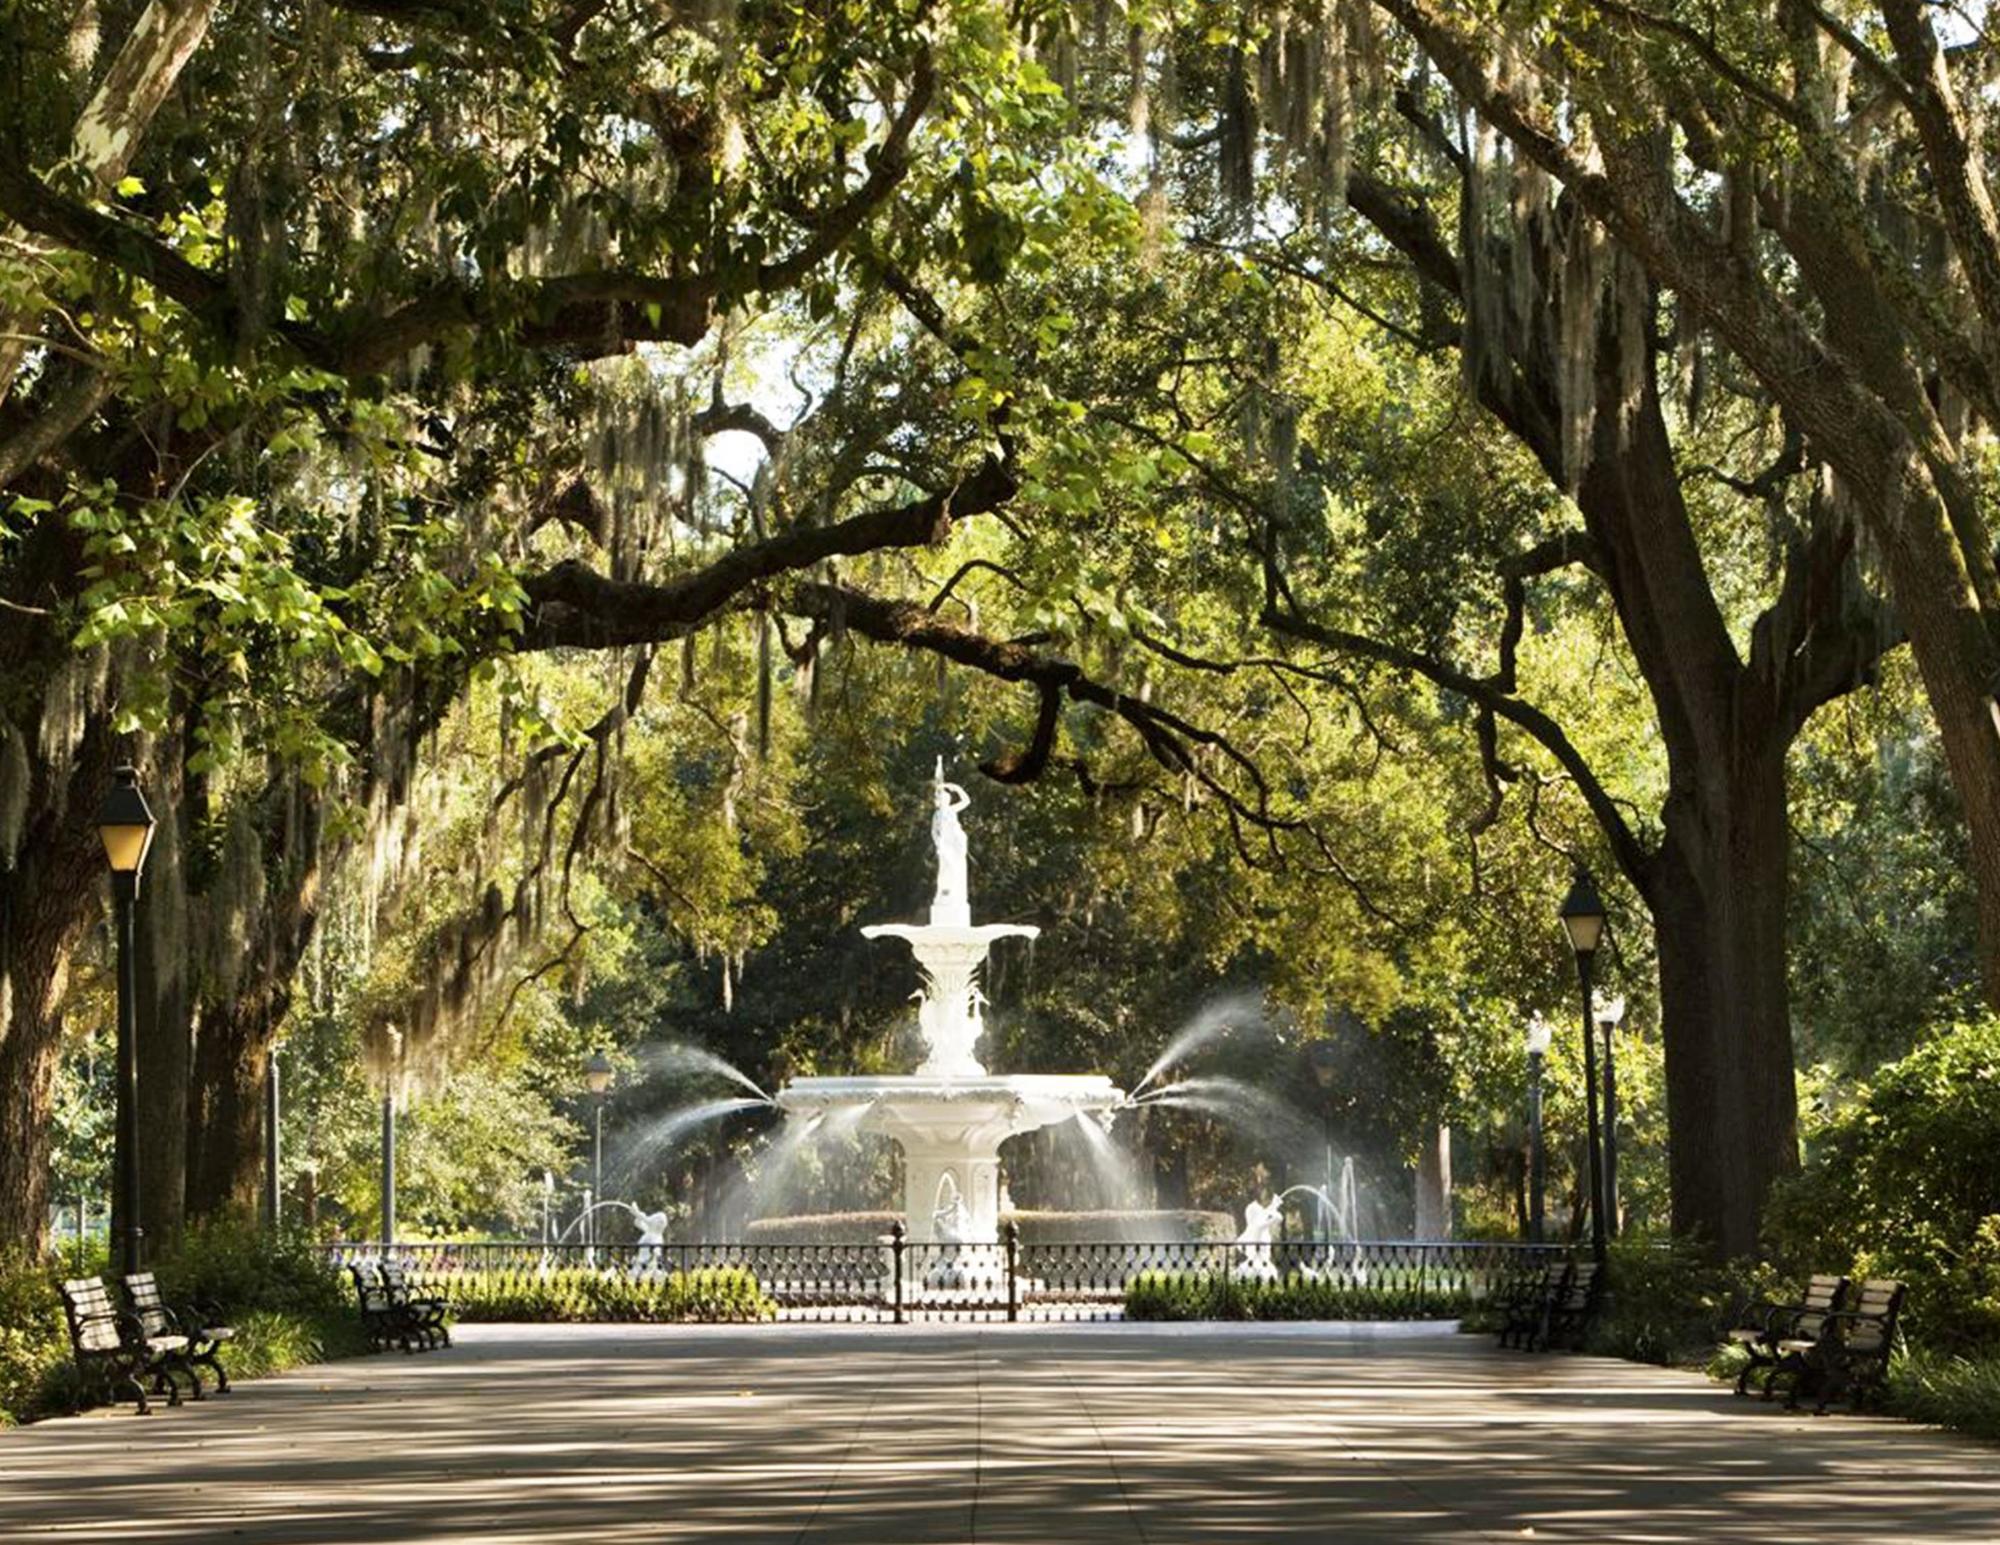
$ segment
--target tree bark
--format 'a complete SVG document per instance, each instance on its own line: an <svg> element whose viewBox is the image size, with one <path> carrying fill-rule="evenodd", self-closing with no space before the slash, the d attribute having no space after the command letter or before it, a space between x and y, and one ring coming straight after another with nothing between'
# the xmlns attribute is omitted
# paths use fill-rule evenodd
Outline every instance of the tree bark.
<svg viewBox="0 0 2000 1545"><path fill-rule="evenodd" d="M1445 1240L1451 1236L1451 1200L1450 1127L1443 1122L1427 1127L1421 1136L1415 1175L1415 1237L1420 1240Z"/></svg>
<svg viewBox="0 0 2000 1545"><path fill-rule="evenodd" d="M31 810L14 863L0 874L0 1051L0 1235L39 1251L46 1238L51 1149L49 1121L63 1029L62 1010L72 953L91 924L102 916L109 878L86 798L109 783L113 741L101 721L87 730L70 765L59 768L34 766L27 795Z"/></svg>
<svg viewBox="0 0 2000 1545"><path fill-rule="evenodd" d="M196 1021L187 1132L187 1213L192 1220L228 1216L255 1219L261 1202L265 1151L264 1088L271 1052L290 1007L298 969L317 927L320 888L319 795L282 776L261 804L262 860L267 877L264 905L254 921L250 943L232 981L223 980L201 995Z"/></svg>
<svg viewBox="0 0 2000 1545"><path fill-rule="evenodd" d="M187 1209L191 1219L233 1218L254 1221L262 1196L263 1126L263 1087L271 1045L291 999L291 974L250 979L231 1001L205 1003L196 1035L188 1128Z"/></svg>
<svg viewBox="0 0 2000 1545"><path fill-rule="evenodd" d="M1651 908L1659 963L1673 1224L1676 1234L1698 1237L1724 1258L1748 1255L1757 1249L1762 1208L1773 1182L1798 1167L1795 1078L1788 1016L1785 939L1789 834L1783 741L1762 733L1746 737L1740 756L1691 787L1671 794L1665 812L1665 836L1650 876Z"/></svg>
<svg viewBox="0 0 2000 1545"><path fill-rule="evenodd" d="M185 878L182 866L186 845L182 833L188 815L174 741L156 742L149 793L158 825L138 898L136 975L138 988L139 1129L144 1135L140 1198L148 1248L158 1250L179 1238L185 1220L188 1111L192 1041L185 941Z"/></svg>

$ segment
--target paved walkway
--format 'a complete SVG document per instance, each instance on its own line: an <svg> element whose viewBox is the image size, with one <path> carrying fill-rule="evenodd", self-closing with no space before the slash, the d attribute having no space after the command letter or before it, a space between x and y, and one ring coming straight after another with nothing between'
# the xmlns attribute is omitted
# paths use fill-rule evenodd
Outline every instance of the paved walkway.
<svg viewBox="0 0 2000 1545"><path fill-rule="evenodd" d="M958 1545L968 1542L1563 1541L2000 1541L2000 1453L1891 1422L1798 1416L1730 1397L1692 1375L1593 1359L1499 1354L1485 1338L1319 1326L1015 1328L463 1327L452 1351L349 1361L244 1385L230 1397L149 1417L102 1413L0 1434L0 1541L502 1542L753 1541Z"/></svg>

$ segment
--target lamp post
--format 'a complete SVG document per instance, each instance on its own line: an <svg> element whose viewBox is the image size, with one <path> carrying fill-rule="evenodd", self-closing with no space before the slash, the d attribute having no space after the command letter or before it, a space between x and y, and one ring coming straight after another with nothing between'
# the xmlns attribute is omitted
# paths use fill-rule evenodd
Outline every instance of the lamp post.
<svg viewBox="0 0 2000 1545"><path fill-rule="evenodd" d="M382 1106L381 1167L382 1244L385 1256L392 1250L396 1241L396 1101L399 1081L402 1038L400 1032L392 1029L388 1032L388 1058Z"/></svg>
<svg viewBox="0 0 2000 1545"><path fill-rule="evenodd" d="M1606 921L1603 904L1587 872L1579 866L1559 913L1576 959L1582 995L1586 1089L1589 1201L1593 1257L1602 1265L1606 1257L1607 1234L1604 1210L1594 1026L1592 982L1594 959Z"/></svg>
<svg viewBox="0 0 2000 1545"><path fill-rule="evenodd" d="M138 786L136 770L128 764L115 769L114 782L99 808L96 823L112 875L117 982L115 1140L118 1156L118 1214L122 1227L122 1270L129 1275L141 1269L143 1229L140 1213L140 1183L137 1132L136 1006L134 915L140 877L154 832L155 820Z"/></svg>
<svg viewBox="0 0 2000 1545"><path fill-rule="evenodd" d="M615 1077L615 1069L601 1050L593 1053L584 1068L586 1086L595 1101L591 1204L593 1208L602 1197L603 1119L604 1106ZM595 1265L596 1215L594 1210L586 1218L586 1236L591 1246L590 1261Z"/></svg>
<svg viewBox="0 0 2000 1545"><path fill-rule="evenodd" d="M1331 1039L1312 1042L1307 1050L1312 1073L1324 1096L1322 1106L1324 1170L1320 1212L1324 1237L1330 1242L1334 1233L1333 1198L1336 1183L1331 1088L1338 1069L1339 1048Z"/></svg>
<svg viewBox="0 0 2000 1545"><path fill-rule="evenodd" d="M280 1135L281 1099L279 1062L277 1049L274 1045L267 1055L265 1117L267 1141L267 1161L265 1179L265 1213L268 1228L275 1234L281 1225Z"/></svg>
<svg viewBox="0 0 2000 1545"><path fill-rule="evenodd" d="M1531 1017L1525 1036L1528 1063L1529 1191L1528 1235L1530 1243L1539 1245L1544 1242L1546 1171L1543 1135L1542 1088L1545 1057L1553 1038L1553 1028L1538 1010Z"/></svg>
<svg viewBox="0 0 2000 1545"><path fill-rule="evenodd" d="M1616 1237L1619 1231L1619 1209L1617 1135L1617 1099L1614 1046L1614 1033L1624 1016L1627 1005L1623 996L1599 996L1595 1003L1596 1016L1603 1039L1603 1179L1606 1229L1610 1236Z"/></svg>

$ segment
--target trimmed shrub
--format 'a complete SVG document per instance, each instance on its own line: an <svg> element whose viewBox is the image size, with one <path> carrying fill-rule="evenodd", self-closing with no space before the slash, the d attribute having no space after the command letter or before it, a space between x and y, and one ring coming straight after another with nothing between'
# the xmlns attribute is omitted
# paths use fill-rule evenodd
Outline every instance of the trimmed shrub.
<svg viewBox="0 0 2000 1545"><path fill-rule="evenodd" d="M629 1275L583 1268L552 1268L547 1270L449 1271L422 1274L416 1280L422 1291L445 1297L455 1318L467 1322L738 1322L773 1319L777 1306L764 1295L754 1273L741 1268L703 1268L685 1272Z"/></svg>
<svg viewBox="0 0 2000 1545"><path fill-rule="evenodd" d="M1717 1264L1684 1240L1660 1242L1634 1237L1613 1242L1608 1261L1608 1291L1585 1340L1588 1351L1635 1361L1664 1365L1703 1366L1709 1364L1742 1308L1753 1299L1791 1299L1802 1284L1784 1284L1773 1269L1743 1263Z"/></svg>
<svg viewBox="0 0 2000 1545"><path fill-rule="evenodd" d="M774 1217L752 1221L743 1228L745 1242L763 1245L803 1245L816 1244L841 1245L874 1244L891 1232L893 1225L903 1219L902 1211L858 1211L852 1212Z"/></svg>
<svg viewBox="0 0 2000 1545"><path fill-rule="evenodd" d="M1145 1271L1137 1274L1127 1283L1124 1308L1127 1319L1149 1321L1239 1320L1387 1320L1459 1318L1476 1305L1475 1296L1465 1287L1440 1283L1413 1269L1397 1268L1358 1278L1336 1273L1316 1276L1295 1272L1281 1278L1261 1278L1239 1273Z"/></svg>
<svg viewBox="0 0 2000 1545"><path fill-rule="evenodd" d="M1019 1227L1021 1242L1029 1245L1110 1242L1163 1243L1225 1241L1234 1237L1237 1228L1228 1213L1196 1209L1136 1209L1083 1211L1021 1211L1005 1215Z"/></svg>

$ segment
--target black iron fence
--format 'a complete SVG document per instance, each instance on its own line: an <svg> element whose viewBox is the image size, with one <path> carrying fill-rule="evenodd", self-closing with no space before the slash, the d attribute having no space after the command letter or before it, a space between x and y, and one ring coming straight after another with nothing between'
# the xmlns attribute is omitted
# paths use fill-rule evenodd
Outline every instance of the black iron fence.
<svg viewBox="0 0 2000 1545"><path fill-rule="evenodd" d="M1026 1243L1010 1233L992 1243L914 1242L895 1232L871 1244L669 1243L662 1244L408 1243L392 1247L420 1291L446 1298L462 1320L804 1320L830 1322L1193 1320L1198 1319L1454 1319L1475 1308L1509 1278L1562 1253L1560 1247L1461 1241ZM321 1247L338 1266L378 1259L385 1247L371 1241Z"/></svg>

